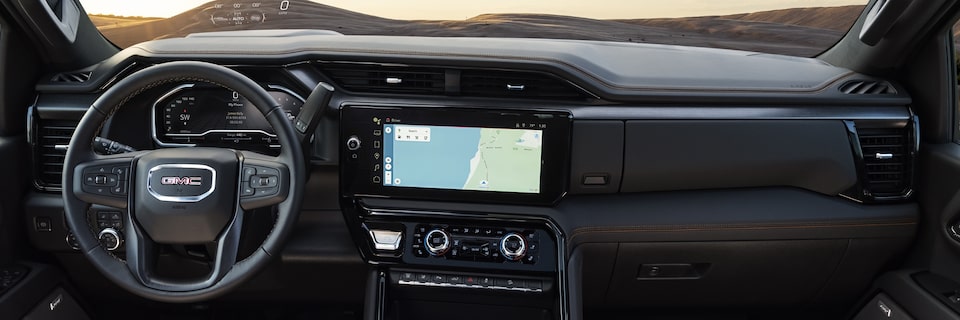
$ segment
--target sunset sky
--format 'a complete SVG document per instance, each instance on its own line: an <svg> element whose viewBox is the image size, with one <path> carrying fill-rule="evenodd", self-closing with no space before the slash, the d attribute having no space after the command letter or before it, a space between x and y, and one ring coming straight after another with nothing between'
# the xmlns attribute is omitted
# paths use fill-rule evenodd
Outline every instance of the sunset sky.
<svg viewBox="0 0 960 320"><path fill-rule="evenodd" d="M682 17L731 14L800 7L816 7L865 4L867 0L742 0L738 1L720 0L518 0L478 0L468 1L446 0L320 0L316 2L341 8L392 19L431 19L456 20L469 18L485 13L546 13L602 19L653 18ZM152 17L168 17L196 7L210 1L200 0L79 0L88 13ZM267 7L279 4L281 0L263 0L263 6ZM295 10L295 5L291 5L289 10ZM228 4L233 2L223 1Z"/></svg>

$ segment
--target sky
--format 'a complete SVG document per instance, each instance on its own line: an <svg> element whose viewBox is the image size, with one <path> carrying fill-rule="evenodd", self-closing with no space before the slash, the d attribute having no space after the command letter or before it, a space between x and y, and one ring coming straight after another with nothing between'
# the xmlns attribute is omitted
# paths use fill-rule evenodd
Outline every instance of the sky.
<svg viewBox="0 0 960 320"><path fill-rule="evenodd" d="M731 14L801 7L819 7L849 5L853 4L864 5L868 0L643 0L473 0L469 1L447 0L317 0L317 2L345 9L392 19L456 20L465 19L486 13L545 13L601 19L665 18ZM204 4L207 0L79 0L88 13L152 17L169 17ZM279 5L282 0L262 0L263 6ZM228 0L220 2L228 4L233 2ZM289 10L296 10L292 5Z"/></svg>

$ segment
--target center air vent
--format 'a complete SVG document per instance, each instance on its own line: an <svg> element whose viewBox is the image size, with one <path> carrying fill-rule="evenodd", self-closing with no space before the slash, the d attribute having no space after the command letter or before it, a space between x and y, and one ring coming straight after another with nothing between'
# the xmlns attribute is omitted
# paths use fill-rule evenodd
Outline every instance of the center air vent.
<svg viewBox="0 0 960 320"><path fill-rule="evenodd" d="M62 185L62 172L66 151L66 147L69 143L77 124L75 121L57 120L38 120L33 148L34 146L35 157L34 165L36 186L42 190L58 190Z"/></svg>
<svg viewBox="0 0 960 320"><path fill-rule="evenodd" d="M464 70L461 75L461 94L468 96L533 98L546 99L583 99L589 97L582 90L568 82L547 74L527 72L489 70Z"/></svg>
<svg viewBox="0 0 960 320"><path fill-rule="evenodd" d="M860 151L860 191L849 193L863 200L899 200L908 197L912 192L912 173L913 163L916 151L915 135L913 129L914 123L904 127L883 127L877 128L856 126L855 131L856 140L854 144Z"/></svg>
<svg viewBox="0 0 960 320"><path fill-rule="evenodd" d="M358 92L393 93L428 94L443 94L445 90L445 83L444 70L439 68L411 67L354 64L326 64L322 67L326 74L336 83L345 90Z"/></svg>
<svg viewBox="0 0 960 320"><path fill-rule="evenodd" d="M843 93L848 94L865 95L888 94L896 94L897 92L893 85L888 82L884 81L858 80L850 81L840 86L839 90Z"/></svg>
<svg viewBox="0 0 960 320"><path fill-rule="evenodd" d="M335 62L321 62L317 65L335 84L347 91L369 93L418 94L480 97L485 98L514 98L556 100L583 100L595 98L595 96L566 80L545 72L451 67L412 66L389 64L370 64Z"/></svg>

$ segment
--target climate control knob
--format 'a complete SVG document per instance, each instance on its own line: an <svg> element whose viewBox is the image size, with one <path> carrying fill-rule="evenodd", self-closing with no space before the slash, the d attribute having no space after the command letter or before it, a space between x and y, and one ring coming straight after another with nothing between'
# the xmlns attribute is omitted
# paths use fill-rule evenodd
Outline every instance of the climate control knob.
<svg viewBox="0 0 960 320"><path fill-rule="evenodd" d="M448 234L444 231L439 229L435 229L428 232L424 238L424 245L427 250L431 255L436 256L441 256L445 254L450 248L450 238Z"/></svg>
<svg viewBox="0 0 960 320"><path fill-rule="evenodd" d="M527 249L526 240L522 235L515 233L508 233L500 240L500 249L501 253L506 260L517 261L521 259L525 256Z"/></svg>

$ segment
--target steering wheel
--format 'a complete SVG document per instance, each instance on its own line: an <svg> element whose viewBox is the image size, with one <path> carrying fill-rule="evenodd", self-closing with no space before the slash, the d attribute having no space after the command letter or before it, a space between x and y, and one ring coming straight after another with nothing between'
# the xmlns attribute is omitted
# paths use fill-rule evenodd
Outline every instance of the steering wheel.
<svg viewBox="0 0 960 320"><path fill-rule="evenodd" d="M293 228L299 212L305 178L305 164L298 138L284 111L262 87L242 74L222 66L201 62L168 62L145 68L121 80L101 95L88 110L79 123L69 145L64 165L62 194L67 224L74 233L81 250L93 265L109 279L130 292L149 299L166 302L193 302L211 299L230 291L259 271L276 255ZM209 83L237 92L255 105L274 129L282 147L277 157L223 148L183 148L161 149L112 155L99 155L93 151L93 144L106 119L139 94L157 86L185 81ZM216 243L211 272L200 279L165 279L156 272L159 244L186 245ZM123 209L124 241L126 245L125 259L121 259L105 249L93 232L87 214L90 203ZM237 261L244 211L277 205L277 217L272 230L257 250L242 261Z"/></svg>

